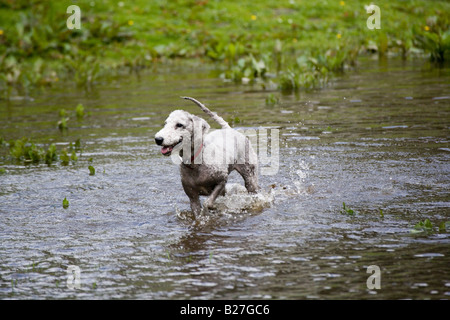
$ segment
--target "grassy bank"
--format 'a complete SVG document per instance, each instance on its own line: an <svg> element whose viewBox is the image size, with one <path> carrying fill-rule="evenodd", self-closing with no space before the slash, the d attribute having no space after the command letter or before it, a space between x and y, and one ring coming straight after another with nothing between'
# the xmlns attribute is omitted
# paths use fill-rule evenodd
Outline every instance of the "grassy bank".
<svg viewBox="0 0 450 320"><path fill-rule="evenodd" d="M226 1L202 0L168 1L44 1L0 0L0 96L6 98L12 95L27 95L32 88L51 85L60 81L70 81L79 86L90 86L100 79L125 71L130 72L180 59L195 59L216 64L223 71L221 76L225 81L258 82L286 91L325 86L329 78L351 66L358 55L368 54L387 55L399 55L406 59L418 55L425 55L435 61L447 60L450 53L449 3L445 1L376 1L381 13L381 29L369 30L366 22L370 15L360 1L305 1L297 0L275 1ZM65 11L73 3L81 8L81 29L68 30L66 23L70 14Z"/></svg>

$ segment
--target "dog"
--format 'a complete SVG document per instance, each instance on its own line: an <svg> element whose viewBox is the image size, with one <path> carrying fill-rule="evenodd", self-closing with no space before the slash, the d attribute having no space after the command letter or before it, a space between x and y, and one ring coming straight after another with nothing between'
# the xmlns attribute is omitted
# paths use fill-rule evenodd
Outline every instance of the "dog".
<svg viewBox="0 0 450 320"><path fill-rule="evenodd" d="M224 195L229 174L235 170L243 177L246 189L250 193L257 193L260 189L258 183L258 161L257 156L248 138L234 129L221 117L211 111L196 99L189 97L181 97L195 103L208 115L220 125L221 129L209 133L210 126L204 119L182 110L176 110L170 113L163 128L155 134L155 143L161 147L161 153L165 156L172 156L172 160L177 158L180 165L181 182L184 190L190 201L190 206L195 217L203 211L199 196L208 196L202 207L209 209L213 207L213 203L219 195Z"/></svg>

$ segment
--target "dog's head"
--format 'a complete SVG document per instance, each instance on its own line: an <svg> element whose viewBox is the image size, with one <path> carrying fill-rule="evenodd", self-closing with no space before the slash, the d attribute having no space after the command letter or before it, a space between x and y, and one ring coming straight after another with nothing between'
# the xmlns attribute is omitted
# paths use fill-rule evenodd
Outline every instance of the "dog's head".
<svg viewBox="0 0 450 320"><path fill-rule="evenodd" d="M166 156L171 155L174 149L181 151L184 143L189 143L189 148L193 145L200 146L203 140L203 136L207 133L210 127L208 123L203 119L199 117L182 110L174 110L166 120L164 126L155 136L155 140L156 144L161 146L161 153Z"/></svg>

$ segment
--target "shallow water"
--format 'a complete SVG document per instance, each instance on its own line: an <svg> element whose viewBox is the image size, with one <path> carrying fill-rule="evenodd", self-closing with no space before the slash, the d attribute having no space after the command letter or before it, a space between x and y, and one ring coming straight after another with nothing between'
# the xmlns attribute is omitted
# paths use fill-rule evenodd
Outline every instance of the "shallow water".
<svg viewBox="0 0 450 320"><path fill-rule="evenodd" d="M0 163L7 173L0 175L0 298L7 299L304 299L448 299L450 295L450 232L438 232L439 223L449 221L450 153L449 139L450 99L450 68L431 68L427 62L375 61L362 60L357 70L333 82L329 88L314 92L280 96L280 104L267 107L265 100L269 93L256 86L238 86L224 83L218 79L218 71L203 66L177 67L159 72L115 79L98 85L88 92L71 88L55 88L27 99L18 98L9 102L0 101L0 134L8 140L27 136L44 145L55 142L59 148L81 137L82 153L77 162L68 166L24 165L2 156ZM218 200L218 208L208 216L194 221L189 214L189 201L182 188L177 167L161 154L153 139L171 110L178 108L203 116L194 104L178 98L182 95L196 97L232 123L234 127L279 130L279 168L277 174L259 177L265 194L258 199L236 193ZM58 111L63 108L72 113L79 102L92 114L80 122L71 116L68 132L62 133L57 129ZM367 288L368 268L372 265L380 266L380 288ZM415 224L428 218L434 223L433 233L411 233ZM68 272L74 265L80 273L79 288L75 288ZM341 213L343 203L358 213L352 216ZM229 183L242 184L241 178L233 173ZM89 176L88 165L96 167L95 176ZM71 205L63 210L62 201L66 196Z"/></svg>

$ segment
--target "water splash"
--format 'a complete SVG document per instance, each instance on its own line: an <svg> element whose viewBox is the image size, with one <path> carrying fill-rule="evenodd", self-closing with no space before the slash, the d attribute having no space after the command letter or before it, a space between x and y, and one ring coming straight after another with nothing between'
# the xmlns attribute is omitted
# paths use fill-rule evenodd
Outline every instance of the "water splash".
<svg viewBox="0 0 450 320"><path fill-rule="evenodd" d="M239 184L231 183L226 186L226 191L225 196L217 198L215 203L217 211L224 213L257 213L261 212L265 208L270 207L274 200L274 195L271 189L269 192L263 191L256 194L249 194L244 186Z"/></svg>
<svg viewBox="0 0 450 320"><path fill-rule="evenodd" d="M273 189L266 191L262 191L256 194L249 194L244 186L236 183L228 183L226 187L225 195L217 198L212 208L210 209L203 207L201 213L196 217L189 211L176 210L177 217L182 220L188 222L194 221L196 226L204 226L224 220L235 220L239 218L244 218L248 216L261 213L265 208L269 208L274 201L274 194Z"/></svg>
<svg viewBox="0 0 450 320"><path fill-rule="evenodd" d="M305 194L310 192L311 186L307 183L309 175L310 169L308 164L304 160L300 160L296 163L290 164L289 171L289 177L291 178L293 186L295 187L297 194Z"/></svg>

